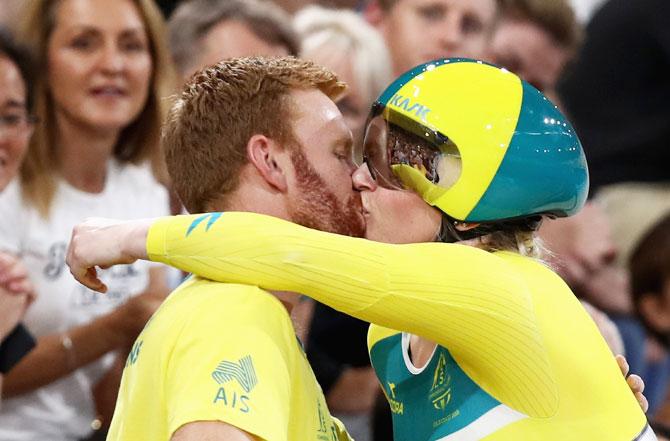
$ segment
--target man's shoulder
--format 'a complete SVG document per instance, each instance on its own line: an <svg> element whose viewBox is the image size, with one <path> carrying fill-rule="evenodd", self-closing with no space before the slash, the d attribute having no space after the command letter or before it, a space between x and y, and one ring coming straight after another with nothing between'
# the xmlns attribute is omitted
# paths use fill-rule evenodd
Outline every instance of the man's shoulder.
<svg viewBox="0 0 670 441"><path fill-rule="evenodd" d="M225 327L252 327L272 328L290 326L290 318L286 309L276 297L270 293L255 286L214 282L192 276L170 295L164 306L166 318L171 317L178 317L182 320L188 320L194 318L201 322L216 322L218 328Z"/></svg>

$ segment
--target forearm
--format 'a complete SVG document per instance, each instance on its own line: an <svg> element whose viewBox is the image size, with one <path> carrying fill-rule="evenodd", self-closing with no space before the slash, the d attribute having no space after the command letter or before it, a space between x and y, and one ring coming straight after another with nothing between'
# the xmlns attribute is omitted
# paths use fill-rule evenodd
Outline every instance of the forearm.
<svg viewBox="0 0 670 441"><path fill-rule="evenodd" d="M507 402L521 412L544 417L555 410L557 397L547 356L535 319L534 310L525 285L507 263L495 256L472 247L443 244L390 245L319 232L265 216L239 213L225 213L219 218L216 213L203 216L186 216L160 220L152 226L147 240L149 257L214 280L255 285L268 289L300 292L340 311L369 322L419 335L447 347L468 374L476 380L488 385L487 391L497 398L514 397ZM522 398L533 390L532 399Z"/></svg>
<svg viewBox="0 0 670 441"><path fill-rule="evenodd" d="M99 382L94 386L92 391L98 418L101 423L103 428L108 428L111 422L115 407L123 371L130 348L129 346L118 352L117 356L113 365Z"/></svg>
<svg viewBox="0 0 670 441"><path fill-rule="evenodd" d="M94 361L106 353L119 347L124 344L123 333L115 331L113 313L101 317L91 323L70 329L67 333L49 335L38 339L37 346L6 375L3 393L5 397L10 397L24 394L51 383L70 374L77 369Z"/></svg>
<svg viewBox="0 0 670 441"><path fill-rule="evenodd" d="M171 441L200 441L205 440L240 441L265 441L257 437L234 426L218 421L196 421L184 425L177 430L171 437Z"/></svg>
<svg viewBox="0 0 670 441"><path fill-rule="evenodd" d="M257 285L266 289L300 292L349 315L387 327L418 334L442 344L453 343L463 339L462 328L458 338L445 331L444 325L458 330L457 323L470 318L479 320L479 325L506 325L515 320L535 329L532 306L525 286L501 260L490 254L470 247L442 244L391 245L320 232L266 216L225 212L220 221L207 226L206 218L193 229L195 216L179 216L158 221L151 228L147 244L150 258L213 280Z"/></svg>

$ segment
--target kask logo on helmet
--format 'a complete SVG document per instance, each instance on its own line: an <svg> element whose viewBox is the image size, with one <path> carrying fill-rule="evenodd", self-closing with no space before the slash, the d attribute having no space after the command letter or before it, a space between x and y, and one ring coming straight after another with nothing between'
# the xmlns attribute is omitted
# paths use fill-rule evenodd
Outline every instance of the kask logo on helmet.
<svg viewBox="0 0 670 441"><path fill-rule="evenodd" d="M428 113L431 112L431 109L417 102L412 102L410 98L401 96L400 94L396 94L390 99L389 105L396 107L400 109L404 110L409 113L412 113L421 120L425 121Z"/></svg>

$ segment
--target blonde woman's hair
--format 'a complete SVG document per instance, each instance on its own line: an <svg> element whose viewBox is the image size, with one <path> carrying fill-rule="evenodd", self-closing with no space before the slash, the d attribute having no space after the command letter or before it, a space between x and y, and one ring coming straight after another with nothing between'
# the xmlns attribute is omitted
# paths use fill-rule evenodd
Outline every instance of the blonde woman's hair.
<svg viewBox="0 0 670 441"><path fill-rule="evenodd" d="M509 251L518 253L525 256L540 260L544 258L546 253L543 244L537 236L535 231L520 230L514 231L497 231L481 239L482 248L487 251L493 252L498 251Z"/></svg>
<svg viewBox="0 0 670 441"><path fill-rule="evenodd" d="M55 26L56 14L60 0L26 0L22 10L18 39L31 47L37 58L43 64L39 70L35 85L35 113L40 122L36 127L30 143L27 155L20 171L20 180L24 199L36 208L44 217L48 217L49 212L56 188L56 179L60 171L59 156L54 143L56 130L55 126L54 107L47 82L48 41ZM169 105L165 98L174 92L175 76L173 66L166 41L166 30L164 21L160 11L152 0L133 0L145 24L153 63L153 72L146 105L134 121L122 130L112 156L122 163L140 163L147 160L152 162L154 172L159 180L165 181L166 177L160 151L160 128Z"/></svg>
<svg viewBox="0 0 670 441"><path fill-rule="evenodd" d="M463 242L488 252L508 251L538 260L549 266L545 260L551 257L551 253L544 245L537 233L543 218L539 216L513 221L501 221L496 223L477 225L473 231L459 231L455 225L461 223L444 215L441 228L436 240L449 243L456 242Z"/></svg>
<svg viewBox="0 0 670 441"><path fill-rule="evenodd" d="M301 40L301 48L300 53L302 58L309 59L315 55L337 58L344 56L351 59L354 75L361 87L361 92L365 101L371 104L392 80L392 71L390 55L382 36L360 16L353 11L329 9L317 6L310 6L297 13L294 19L294 27Z"/></svg>

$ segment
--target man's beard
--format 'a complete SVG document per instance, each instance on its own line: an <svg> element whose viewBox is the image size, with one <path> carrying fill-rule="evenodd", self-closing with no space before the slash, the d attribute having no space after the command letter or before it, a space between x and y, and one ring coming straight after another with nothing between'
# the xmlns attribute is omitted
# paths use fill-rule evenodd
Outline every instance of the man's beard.
<svg viewBox="0 0 670 441"><path fill-rule="evenodd" d="M296 202L290 206L290 214L292 222L311 228L333 233L357 237L364 237L365 231L365 222L362 216L362 204L360 198L353 194L343 205L329 189L327 184L321 176L316 172L302 152L297 148L291 155L292 162L295 172L299 195Z"/></svg>

